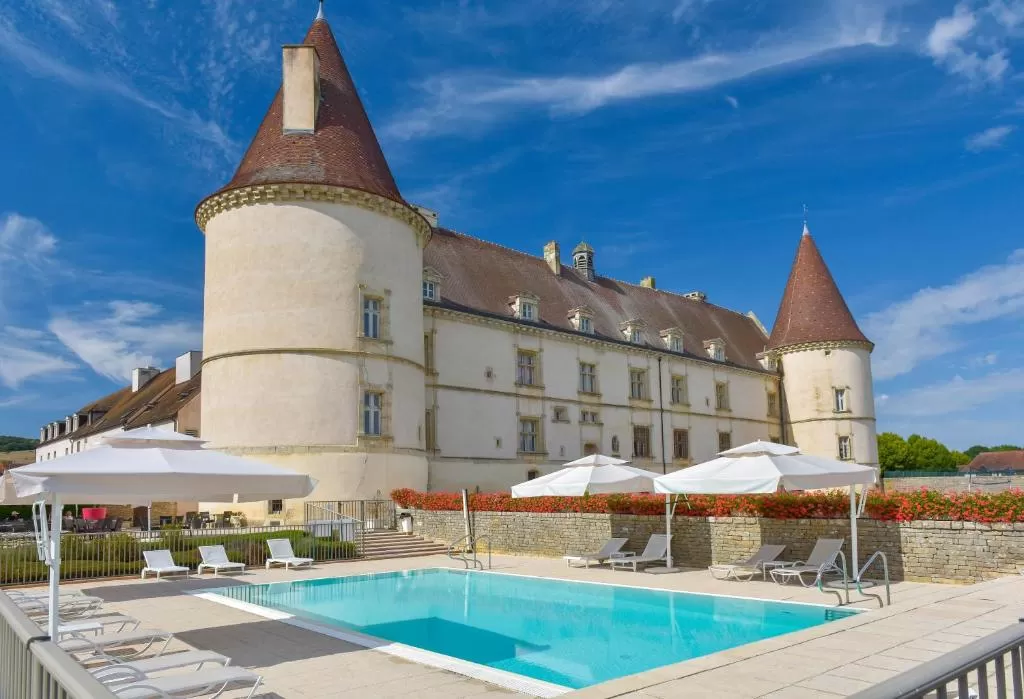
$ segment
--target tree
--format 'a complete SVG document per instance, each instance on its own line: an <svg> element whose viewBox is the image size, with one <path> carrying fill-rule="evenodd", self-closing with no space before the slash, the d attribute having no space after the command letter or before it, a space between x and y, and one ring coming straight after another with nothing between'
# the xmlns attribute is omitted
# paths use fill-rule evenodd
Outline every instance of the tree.
<svg viewBox="0 0 1024 699"><path fill-rule="evenodd" d="M28 438L13 436L0 435L0 452L35 450L39 440Z"/></svg>
<svg viewBox="0 0 1024 699"><path fill-rule="evenodd" d="M913 467L907 442L899 435L888 431L879 435L877 439L878 447L879 463L882 471L899 470L909 470Z"/></svg>
<svg viewBox="0 0 1024 699"><path fill-rule="evenodd" d="M980 453L996 451L1015 451L1024 449L1024 447L1013 445L1005 444L1003 445L995 446L973 445L965 451L965 454L972 459L976 457Z"/></svg>
<svg viewBox="0 0 1024 699"><path fill-rule="evenodd" d="M907 438L907 443L910 453L910 458L913 470L934 471L955 470L956 466L955 460L947 447L933 439L914 434Z"/></svg>
<svg viewBox="0 0 1024 699"><path fill-rule="evenodd" d="M965 453L960 451L952 450L951 453L953 457L956 466L966 465L972 461L972 457Z"/></svg>

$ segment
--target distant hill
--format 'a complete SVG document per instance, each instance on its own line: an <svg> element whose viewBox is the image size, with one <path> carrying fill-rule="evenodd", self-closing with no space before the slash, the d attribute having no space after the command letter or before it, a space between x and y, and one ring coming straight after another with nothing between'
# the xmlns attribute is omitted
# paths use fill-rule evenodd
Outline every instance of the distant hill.
<svg viewBox="0 0 1024 699"><path fill-rule="evenodd" d="M13 436L0 435L0 452L10 452L34 450L38 443L37 439L28 438Z"/></svg>

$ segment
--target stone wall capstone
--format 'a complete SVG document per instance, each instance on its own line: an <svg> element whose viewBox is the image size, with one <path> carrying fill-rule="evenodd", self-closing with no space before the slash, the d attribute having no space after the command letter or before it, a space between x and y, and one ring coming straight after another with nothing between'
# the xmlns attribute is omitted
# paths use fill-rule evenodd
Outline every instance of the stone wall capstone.
<svg viewBox="0 0 1024 699"><path fill-rule="evenodd" d="M918 521L905 523L864 519L858 523L860 564L878 549L886 553L892 580L952 583L971 583L1015 573L1024 562L1024 523L985 524L953 521ZM476 536L488 535L495 552L526 555L559 556L599 550L607 539L618 536L629 538L625 549L640 552L651 534L665 532L664 517L611 514L498 512L472 512L471 519ZM673 521L673 555L678 565L697 568L746 558L764 543L786 543L785 560L805 560L818 538L846 538L848 557L850 527L847 519L766 519L746 517L676 517ZM460 511L417 511L412 511L414 534L441 542L452 542L465 534L464 520ZM881 577L881 567L865 572L866 578Z"/></svg>

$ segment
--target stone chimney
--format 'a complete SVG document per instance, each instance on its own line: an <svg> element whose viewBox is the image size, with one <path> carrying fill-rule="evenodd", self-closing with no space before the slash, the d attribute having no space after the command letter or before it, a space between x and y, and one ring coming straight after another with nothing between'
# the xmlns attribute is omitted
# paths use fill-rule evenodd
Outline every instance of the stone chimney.
<svg viewBox="0 0 1024 699"><path fill-rule="evenodd" d="M307 44L283 45L282 126L284 134L314 133L321 98L319 79L319 58L315 47Z"/></svg>
<svg viewBox="0 0 1024 699"><path fill-rule="evenodd" d="M137 392L151 380L160 373L160 370L154 367L144 367L142 368L136 368L132 370L132 393Z"/></svg>
<svg viewBox="0 0 1024 699"><path fill-rule="evenodd" d="M556 275L560 275L561 271L560 254L560 249L557 241L551 241L544 245L543 253L545 261L552 272Z"/></svg>
<svg viewBox="0 0 1024 699"><path fill-rule="evenodd" d="M189 380L193 377L200 371L202 359L202 351L189 351L176 358L175 364L176 380L176 384L180 384Z"/></svg>
<svg viewBox="0 0 1024 699"><path fill-rule="evenodd" d="M656 282L655 277L651 276L646 276L641 280L640 285L642 288L656 289Z"/></svg>
<svg viewBox="0 0 1024 699"><path fill-rule="evenodd" d="M47 426L40 427L40 442L48 441L47 431Z"/></svg>

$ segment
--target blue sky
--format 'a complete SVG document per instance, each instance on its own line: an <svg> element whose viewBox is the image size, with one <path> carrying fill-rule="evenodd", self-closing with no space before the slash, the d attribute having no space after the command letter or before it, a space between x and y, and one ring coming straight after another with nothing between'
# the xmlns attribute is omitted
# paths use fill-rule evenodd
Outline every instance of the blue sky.
<svg viewBox="0 0 1024 699"><path fill-rule="evenodd" d="M568 249L583 236L595 246L599 273L633 282L653 273L662 289L705 291L713 302L773 320L800 234L802 204L808 204L810 227L853 311L873 341L879 428L928 434L961 448L977 442L1024 442L1024 238L1021 234L1021 145L1024 141L1024 0L906 1L522 0L328 2L326 10L404 196L439 211L443 225L538 254L550 238ZM313 1L34 0L0 8L0 254L0 433L36 435L39 427L122 385L133 365L168 365L175 355L201 345L203 240L192 219L194 204L228 179L278 86L280 45L301 40L317 8Z"/></svg>

